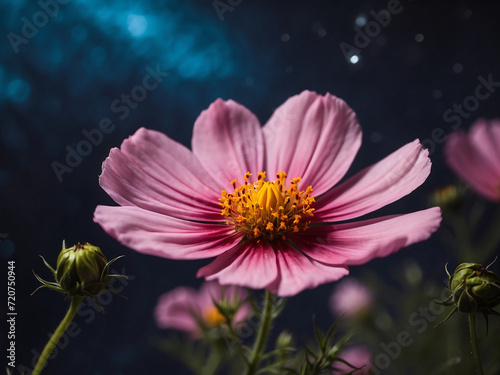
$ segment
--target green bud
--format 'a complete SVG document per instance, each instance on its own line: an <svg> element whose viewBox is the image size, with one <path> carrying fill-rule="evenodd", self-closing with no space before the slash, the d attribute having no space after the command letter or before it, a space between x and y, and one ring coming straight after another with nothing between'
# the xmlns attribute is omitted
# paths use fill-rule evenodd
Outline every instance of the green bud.
<svg viewBox="0 0 500 375"><path fill-rule="evenodd" d="M279 349L287 349L291 347L293 347L293 337L291 333L285 330L280 333L276 340L276 348Z"/></svg>
<svg viewBox="0 0 500 375"><path fill-rule="evenodd" d="M463 263L457 267L453 275L449 276L448 286L452 296L452 300L459 312L468 313L473 313L477 312L488 313L494 307L500 303L500 276L476 263Z"/></svg>
<svg viewBox="0 0 500 375"><path fill-rule="evenodd" d="M106 257L102 252L99 247L87 243L83 244L78 243L72 247L62 250L59 255L57 261L56 275L55 278L61 287L69 296L84 295L96 296L102 291L105 278L108 274Z"/></svg>
<svg viewBox="0 0 500 375"><path fill-rule="evenodd" d="M42 258L45 264L52 272L56 282L49 282L42 279L35 273L35 277L43 284L37 290L43 287L47 287L72 297L80 296L94 298L102 292L107 290L111 290L117 293L108 283L112 278L127 277L123 275L108 275L109 265L121 257L117 257L109 262L99 247L87 243L75 245L67 249L63 241L63 247L57 259L57 266L55 270Z"/></svg>

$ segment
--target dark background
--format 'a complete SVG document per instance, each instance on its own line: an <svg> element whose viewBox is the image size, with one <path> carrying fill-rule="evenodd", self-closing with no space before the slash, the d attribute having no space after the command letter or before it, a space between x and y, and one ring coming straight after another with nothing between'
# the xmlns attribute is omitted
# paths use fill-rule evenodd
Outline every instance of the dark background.
<svg viewBox="0 0 500 375"><path fill-rule="evenodd" d="M141 126L161 131L189 147L194 120L215 98L233 99L250 108L264 124L275 108L291 96L307 89L340 96L356 111L364 131L363 144L349 174L371 164L418 137L430 148L434 168L427 182L413 194L376 214L403 213L427 207L427 195L434 189L455 180L442 158L443 143L453 124L442 119L444 112L474 93L480 76L500 82L500 5L493 1L401 1L402 11L358 52L359 62L351 64L338 46L343 42L354 45L355 26L374 19L370 12L387 9L387 1L244 1L219 16L211 1L188 1L72 0L58 6L58 12L15 50L9 39L9 32L22 36L23 18L31 22L42 6L34 1L0 1L1 34L0 91L0 250L2 286L7 274L7 260L16 260L17 293L16 364L30 367L34 351L40 352L47 341L47 334L56 327L69 304L62 295L45 289L30 297L30 293L38 286L31 269L48 279L50 275L37 255L41 254L54 266L63 238L70 244L86 241L99 245L110 259L123 253L127 256L116 263L116 270L133 276L123 290L128 300L113 296L104 313L89 313L74 320L81 331L49 364L46 374L107 375L154 373L183 374L188 372L150 345L151 338L165 334L156 327L152 313L159 295L180 285L200 285L195 271L209 261L174 261L142 255L120 245L91 220L96 204L115 204L98 185L101 164L110 151ZM322 327L330 324L333 318L326 305L333 287L330 283L292 298L277 325L288 328L300 338L311 335L311 315L316 314ZM429 241L414 245L393 256L351 269L354 276L369 268L389 278L407 258L415 258L426 268L426 277L440 279L450 252L434 237ZM60 182L53 169L53 162L65 163L68 146L74 149L85 138L81 131L97 129L102 118L110 118L116 127L70 172L64 173ZM111 103L141 83L148 66L170 73L124 120L111 110ZM500 117L500 92L494 92L463 120L459 128L466 129L479 117ZM2 350L6 340L2 323Z"/></svg>

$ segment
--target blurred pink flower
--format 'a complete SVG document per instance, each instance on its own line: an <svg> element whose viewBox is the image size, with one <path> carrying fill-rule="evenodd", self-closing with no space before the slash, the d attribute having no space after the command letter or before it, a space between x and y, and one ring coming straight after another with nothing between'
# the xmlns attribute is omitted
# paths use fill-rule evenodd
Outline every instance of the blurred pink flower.
<svg viewBox="0 0 500 375"><path fill-rule="evenodd" d="M351 316L361 312L372 306L374 298L373 293L366 286L355 279L349 278L340 282L335 288L329 300L329 305L332 312L337 315L344 314Z"/></svg>
<svg viewBox="0 0 500 375"><path fill-rule="evenodd" d="M358 368L364 367L363 369L356 371L355 374L368 374L367 370L369 369L372 361L372 356L371 352L367 346L361 345L357 345L348 348L342 351L339 357L345 360L352 365ZM333 374L340 374L349 373L354 370L347 365L341 362L334 362L334 367L338 370L333 372Z"/></svg>
<svg viewBox="0 0 500 375"><path fill-rule="evenodd" d="M264 127L247 108L231 100L217 100L199 116L194 125L191 151L163 134L142 128L122 143L121 148L114 148L104 163L100 183L103 188L121 207L97 206L93 219L108 233L126 245L142 253L174 259L195 259L217 257L213 262L199 270L198 276L224 284L244 286L255 289L265 288L278 296L292 296L305 289L336 280L348 274L347 266L363 264L376 257L384 257L404 247L426 239L439 227L442 213L438 207L402 215L387 216L361 221L335 224L365 215L397 200L411 192L425 181L431 168L428 152L415 140L336 186L348 170L360 146L362 135L355 113L340 99L328 94L321 96L313 92L305 91L292 97L277 109Z"/></svg>
<svg viewBox="0 0 500 375"><path fill-rule="evenodd" d="M224 317L213 303L213 298L217 303L224 299L232 301L236 298L237 301L243 302L247 296L246 290L232 286L222 286L215 282L204 282L200 288L199 291L189 287L179 287L162 295L159 299L155 311L155 316L158 327L163 328L170 328L188 332L194 336L199 336L201 332L200 323L209 328L219 326L226 321ZM246 300L236 314L234 320L234 324L237 325L249 317L251 310L251 306Z"/></svg>
<svg viewBox="0 0 500 375"><path fill-rule="evenodd" d="M468 135L462 131L455 132L450 135L445 145L445 153L446 161L456 174L464 180L477 192L486 198L493 201L500 202L500 120L493 120L489 121L482 119L478 119L473 125Z"/></svg>

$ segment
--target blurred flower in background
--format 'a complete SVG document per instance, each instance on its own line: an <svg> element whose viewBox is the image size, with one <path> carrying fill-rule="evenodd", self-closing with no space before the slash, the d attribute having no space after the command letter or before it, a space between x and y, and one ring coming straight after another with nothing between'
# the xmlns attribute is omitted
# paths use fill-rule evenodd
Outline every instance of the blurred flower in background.
<svg viewBox="0 0 500 375"><path fill-rule="evenodd" d="M500 120L495 119L490 121L483 119L479 119L472 126L468 135L462 131L458 131L450 135L445 146L445 154L446 160L450 167L476 191L484 197L490 200L500 202Z"/></svg>
<svg viewBox="0 0 500 375"><path fill-rule="evenodd" d="M370 350L367 346L361 345L357 345L355 346L351 346L346 348L342 351L341 358L346 361L353 366L360 368L364 367L369 367L372 360L372 355ZM333 374L342 374L351 373L353 370L353 368L339 361L340 362L335 362L334 366L336 370L333 371ZM367 373L364 368L353 373L357 374L363 374Z"/></svg>
<svg viewBox="0 0 500 375"><path fill-rule="evenodd" d="M222 315L214 302L221 305L228 310L232 309L235 313L233 319L233 325L237 325L241 323L249 317L251 313L251 306L246 300L247 294L245 289L233 286L222 286L215 282L204 282L198 291L189 287L179 287L162 295L159 299L155 311L155 316L158 327L163 328L168 328L187 332L195 337L199 337L204 329L208 329L218 327L227 322L226 318Z"/></svg>
<svg viewBox="0 0 500 375"><path fill-rule="evenodd" d="M372 291L362 283L353 278L348 278L343 280L337 284L329 300L329 305L331 312L335 315L345 314L347 316L359 315L370 309L374 302L374 297Z"/></svg>

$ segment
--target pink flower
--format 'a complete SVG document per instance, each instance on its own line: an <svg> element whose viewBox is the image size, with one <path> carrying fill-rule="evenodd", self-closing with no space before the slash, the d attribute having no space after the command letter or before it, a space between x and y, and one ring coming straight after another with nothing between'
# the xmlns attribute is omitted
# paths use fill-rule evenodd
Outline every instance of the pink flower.
<svg viewBox="0 0 500 375"><path fill-rule="evenodd" d="M162 295L159 300L155 309L155 316L158 327L163 328L170 328L188 332L194 336L199 336L201 332L200 323L208 328L219 326L227 321L214 304L213 300L219 303L223 300L227 300L231 302L235 300L242 302L242 305L236 314L234 320L234 324L237 325L249 317L251 312L251 308L248 302L243 302L247 296L245 289L230 286L224 287L215 282L204 282L199 291L189 287L179 287Z"/></svg>
<svg viewBox="0 0 500 375"><path fill-rule="evenodd" d="M494 120L488 121L483 119L479 119L473 124L468 136L462 131L458 131L451 134L448 139L445 146L445 155L447 162L457 175L463 179L477 192L486 198L493 201L500 202L500 120Z"/></svg>
<svg viewBox="0 0 500 375"><path fill-rule="evenodd" d="M351 278L348 278L339 283L336 287L330 298L329 303L331 311L337 315L344 314L351 316L363 311L373 305L373 293L364 285L355 279Z"/></svg>
<svg viewBox="0 0 500 375"><path fill-rule="evenodd" d="M358 346L353 346L342 351L340 357L352 365L358 368L363 368L355 373L356 374L367 374L372 362L372 357L371 352L368 347L361 345L356 345ZM338 370L333 372L335 374L339 374L350 373L354 369L341 362L335 362L334 367Z"/></svg>
<svg viewBox="0 0 500 375"><path fill-rule="evenodd" d="M121 207L97 206L94 218L108 233L124 244L142 253L174 259L217 258L199 271L197 276L227 284L240 285L255 289L265 288L278 296L292 296L305 289L336 280L348 274L347 266L363 264L376 257L384 257L406 246L427 239L439 226L442 214L438 207L402 215L387 216L362 221L338 223L365 215L405 196L424 182L430 172L431 164L427 153L417 139L338 185L352 163L360 146L362 135L355 113L340 99L328 94L322 96L306 90L299 95L292 97L277 109L264 127L248 109L233 101L217 100L199 116L194 125L191 151L163 134L142 128L122 143L121 149L114 148L104 163L100 183L103 188Z"/></svg>

